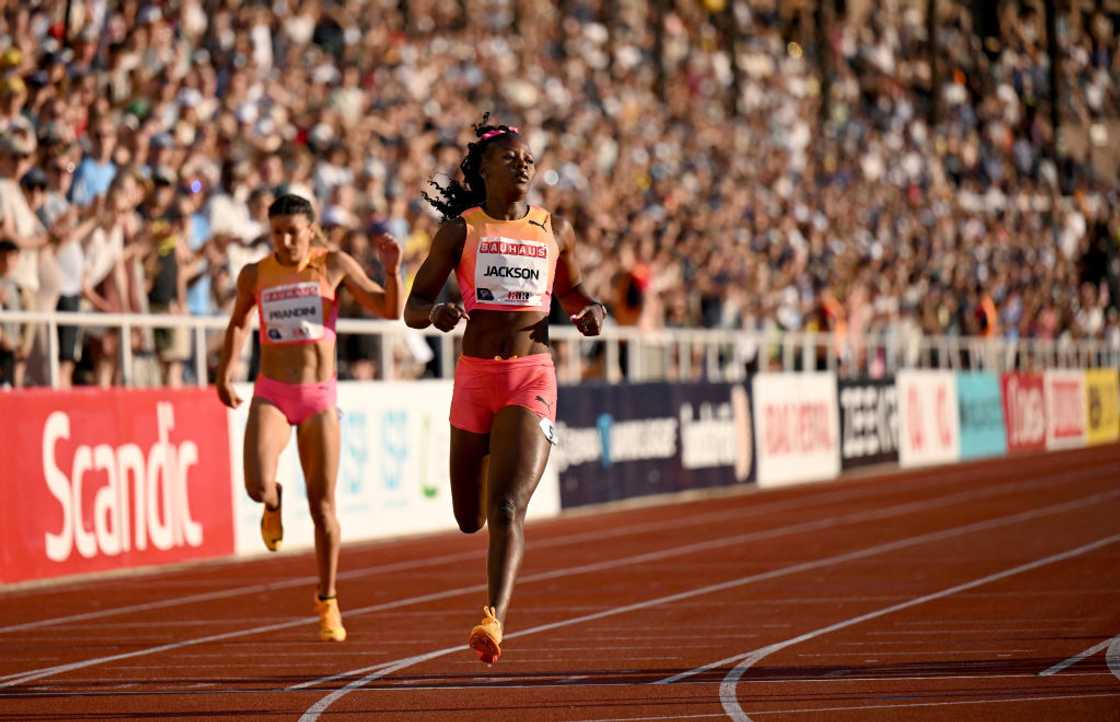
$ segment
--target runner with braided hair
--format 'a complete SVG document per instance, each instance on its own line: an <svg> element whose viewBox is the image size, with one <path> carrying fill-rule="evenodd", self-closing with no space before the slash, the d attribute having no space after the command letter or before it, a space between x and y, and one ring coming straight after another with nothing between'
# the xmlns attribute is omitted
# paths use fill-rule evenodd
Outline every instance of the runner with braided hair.
<svg viewBox="0 0 1120 722"><path fill-rule="evenodd" d="M424 196L445 218L414 281L403 315L411 328L436 327L446 333L466 318L463 353L457 364L450 417L451 429L450 471L455 519L463 533L475 533L489 522L488 597L482 621L472 629L467 643L487 665L498 661L512 589L524 550L523 527L527 505L542 475L555 437L556 377L548 343L548 318L553 294L584 336L599 335L606 315L605 307L584 291L576 255L576 240L571 224L542 208L529 205L526 199L536 169L533 154L516 127L486 124L489 114L474 128L477 141L470 143L460 167L464 178L442 187L434 183L438 197ZM456 272L463 303L435 303L451 272Z"/></svg>

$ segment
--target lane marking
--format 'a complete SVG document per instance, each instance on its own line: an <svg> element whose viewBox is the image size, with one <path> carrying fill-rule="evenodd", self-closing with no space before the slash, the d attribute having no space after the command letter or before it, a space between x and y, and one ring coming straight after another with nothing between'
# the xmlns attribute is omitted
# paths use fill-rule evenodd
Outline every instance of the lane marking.
<svg viewBox="0 0 1120 722"><path fill-rule="evenodd" d="M991 654L1004 654L1033 652L1035 649L984 649L949 651L940 649L933 650L928 649L921 650L891 651L890 652L875 650L856 652L806 653L799 653L799 657L819 657L847 656L866 657L870 655L879 656L911 656L923 654L952 655Z"/></svg>
<svg viewBox="0 0 1120 722"><path fill-rule="evenodd" d="M1053 676L1078 663L1106 649L1106 663L1113 674L1120 680L1120 635L1119 635L1094 645L1058 663L1039 673L1038 676L1043 677Z"/></svg>
<svg viewBox="0 0 1120 722"><path fill-rule="evenodd" d="M924 511L1008 492L1020 491L1024 487L1061 483L1035 480L959 493L867 511L857 512L769 529L758 530L737 535L625 557L527 575L518 580L521 585L638 564L764 539L834 527L847 523L884 519L917 511ZM93 666L205 644L286 629L316 622L318 617L310 616L289 621L168 643L120 654L105 656L0 676L0 690L39 679ZM348 619L381 611L446 599L486 590L487 584L481 583L361 607L345 611ZM363 669L371 671L377 666Z"/></svg>
<svg viewBox="0 0 1120 722"><path fill-rule="evenodd" d="M729 518L742 519L757 517L791 509L804 509L811 506L880 497L890 493L862 478L853 478L852 483L859 483L859 487L811 494L811 487L803 487L803 494L774 502L712 512L676 519L644 523L566 535L534 542L534 548L549 548L649 532L700 525ZM71 621L85 621L141 611L147 611L318 583L316 576L302 576L289 579L183 596L152 602L129 605L4 626L0 626L0 634L38 628ZM404 570L485 557L486 551L474 551L371 566L339 573L338 580L356 579L391 571ZM906 481L906 491L927 491L968 482L962 471L946 476L944 469L931 469ZM1099 467L1092 466L1076 472L1062 471L1040 477L1035 482L1047 482L1053 479L1078 480L1099 472ZM981 481L1004 474L1005 469L993 464L990 469L977 469L974 479ZM142 583L146 588L149 581L178 584L177 580L161 580L159 573L145 577ZM229 565L215 565L215 572L252 563L246 560L238 560ZM387 547L405 543L380 541L370 551L382 551ZM561 518L534 520L538 524L566 521ZM634 509L622 509L607 513L623 515L633 513ZM429 535L422 543L429 543L444 532ZM993 485L992 489L1016 485L1021 482Z"/></svg>
<svg viewBox="0 0 1120 722"><path fill-rule="evenodd" d="M744 712L738 701L736 690L736 685L746 671L766 657L802 642L867 621L932 601L948 597L963 591L1080 556L1120 541L1120 533L1065 551L960 584L898 604L841 621L736 657L738 662L725 676L720 685L719 694L725 713L735 722L751 722L751 717ZM675 678L681 678L692 674L686 673Z"/></svg>
<svg viewBox="0 0 1120 722"><path fill-rule="evenodd" d="M1120 697L1120 693L1093 693L1078 695L1052 695L1009 698L1005 697L941 702L921 702L901 704L860 705L806 708L795 708L755 712L755 716L766 716L790 714L800 714L837 711L850 711L884 709L901 709L980 704L1014 703L1023 702L1047 702L1045 701ZM682 715L623 717L578 720L574 722L642 722L660 720L718 718L726 717L723 713Z"/></svg>
<svg viewBox="0 0 1120 722"><path fill-rule="evenodd" d="M659 606L715 592L733 589L757 582L873 556L895 550L984 530L1008 526L1016 523L1098 504L1102 501L1120 496L1120 491L1111 491L1027 511L873 546L852 552L822 558L669 595L522 630L506 635L507 639L520 637ZM358 675L364 675L329 693L308 708L300 718L300 722L313 722L335 702L352 692L395 672L443 656L465 650L462 644L405 658L380 668L366 667L290 686L288 690L304 689ZM675 676L660 682L667 683L674 680Z"/></svg>
<svg viewBox="0 0 1120 722"><path fill-rule="evenodd" d="M724 510L659 522L650 522L566 535L559 538L534 541L534 549L549 548L676 528L684 528L732 518L743 519L768 515L778 511L803 508L808 504L850 501L884 494L882 488L861 488L815 495L810 500L793 498L746 508ZM0 635L72 622L79 622L138 612L154 610L284 589L317 583L319 577L307 575L293 578L176 597L158 601L134 604L4 626L0 626ZM341 581L361 578L393 571L409 571L413 569L486 557L485 549L371 566L340 573L337 578ZM935 478L933 483L919 485L917 491L939 486L944 478ZM1084 475L1091 475L1095 469L1087 469L1072 476L1079 479ZM229 566L234 567L252 562L239 561ZM160 580L154 575L143 582ZM621 510L616 513L625 513L632 510ZM222 566L213 571L225 571Z"/></svg>

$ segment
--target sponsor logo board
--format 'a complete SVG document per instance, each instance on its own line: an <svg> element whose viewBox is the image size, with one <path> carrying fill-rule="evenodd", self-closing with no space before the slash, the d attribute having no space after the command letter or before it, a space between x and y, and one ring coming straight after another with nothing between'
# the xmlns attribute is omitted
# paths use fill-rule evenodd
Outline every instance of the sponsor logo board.
<svg viewBox="0 0 1120 722"><path fill-rule="evenodd" d="M836 377L831 373L809 373L791 374L763 373L753 379L753 409L758 461L759 485L776 485L793 482L833 478L840 472L840 434Z"/></svg>
<svg viewBox="0 0 1120 722"><path fill-rule="evenodd" d="M1056 449L1077 448L1085 445L1087 441L1087 416L1084 372L1080 370L1047 370L1044 375L1044 381L1047 428L1047 449Z"/></svg>
<svg viewBox="0 0 1120 722"><path fill-rule="evenodd" d="M0 395L0 417L10 421L0 453L5 500L2 518L3 562L0 581L10 582L171 563L228 555L233 551L232 514L229 501L228 446L224 411L210 390L189 389L148 391L115 389L66 392L16 392Z"/></svg>
<svg viewBox="0 0 1120 722"><path fill-rule="evenodd" d="M919 370L904 370L897 373L896 380L899 408L900 436L900 464L905 467L958 461L960 454L959 417L955 373L947 371Z"/></svg>

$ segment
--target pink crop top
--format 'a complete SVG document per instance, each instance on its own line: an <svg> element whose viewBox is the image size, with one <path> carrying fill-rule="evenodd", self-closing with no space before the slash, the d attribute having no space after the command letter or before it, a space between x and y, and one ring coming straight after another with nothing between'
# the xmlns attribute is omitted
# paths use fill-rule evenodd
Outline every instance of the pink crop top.
<svg viewBox="0 0 1120 722"><path fill-rule="evenodd" d="M256 299L260 324L260 340L262 344L288 344L311 343L335 338L335 327L338 314L338 305L335 290L331 285L326 270L327 248L313 248L304 264L297 268L281 265L272 254L258 262Z"/></svg>
<svg viewBox="0 0 1120 722"><path fill-rule="evenodd" d="M456 273L465 309L469 312L475 309L514 311L549 311L559 249L552 227L551 214L542 208L531 206L526 216L518 220L502 221L490 217L478 206L460 214L466 224L466 239Z"/></svg>

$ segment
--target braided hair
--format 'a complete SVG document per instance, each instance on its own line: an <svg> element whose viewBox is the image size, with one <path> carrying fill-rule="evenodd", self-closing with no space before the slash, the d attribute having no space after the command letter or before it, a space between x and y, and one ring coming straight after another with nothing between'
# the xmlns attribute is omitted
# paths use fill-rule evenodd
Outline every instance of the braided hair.
<svg viewBox="0 0 1120 722"><path fill-rule="evenodd" d="M477 140L468 144L466 155L460 164L463 182L453 179L444 187L432 180L428 183L437 190L436 197L422 191L423 198L440 213L444 222L456 219L467 209L482 205L486 198L485 184L480 172L485 150L496 141L519 133L519 128L511 126L487 124L491 113L485 113L480 124L472 126Z"/></svg>

